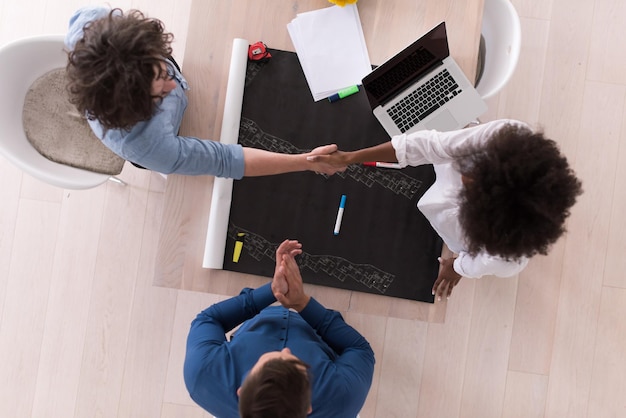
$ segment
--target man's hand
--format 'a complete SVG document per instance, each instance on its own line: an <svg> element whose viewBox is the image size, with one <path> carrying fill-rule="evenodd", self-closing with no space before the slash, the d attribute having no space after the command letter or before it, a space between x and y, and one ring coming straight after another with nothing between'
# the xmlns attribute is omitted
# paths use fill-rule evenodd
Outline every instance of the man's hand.
<svg viewBox="0 0 626 418"><path fill-rule="evenodd" d="M286 308L292 308L299 312L301 312L307 305L310 299L310 297L304 292L303 283L299 267L296 262L292 254L283 254L282 260L277 273L278 275L282 276L287 283L288 291L284 293L279 291L274 292L274 295L279 302Z"/></svg>
<svg viewBox="0 0 626 418"><path fill-rule="evenodd" d="M444 295L447 299L451 294L453 287L457 285L462 276L455 272L453 266L454 258L438 258L441 266L439 274L432 288L432 294L437 296L437 300L441 300Z"/></svg>
<svg viewBox="0 0 626 418"><path fill-rule="evenodd" d="M311 166L310 170L319 173L331 175L336 173L345 171L347 164L342 160L345 153L337 150L337 145L333 144L318 147L314 149L309 153L307 155L307 160Z"/></svg>
<svg viewBox="0 0 626 418"><path fill-rule="evenodd" d="M274 294L278 293L285 294L289 292L288 283L284 276L284 274L279 272L280 267L284 255L288 255L294 257L302 252L301 247L303 246L296 240L284 240L279 246L276 251L276 267L271 287Z"/></svg>

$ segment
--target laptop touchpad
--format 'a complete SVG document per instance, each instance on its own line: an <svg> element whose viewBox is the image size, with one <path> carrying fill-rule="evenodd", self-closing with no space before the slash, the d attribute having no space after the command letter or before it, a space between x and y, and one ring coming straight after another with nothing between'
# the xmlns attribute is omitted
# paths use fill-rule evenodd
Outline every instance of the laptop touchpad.
<svg viewBox="0 0 626 418"><path fill-rule="evenodd" d="M433 129L439 131L447 131L457 129L458 123L451 113L448 109L444 109L441 113L425 124L428 129Z"/></svg>

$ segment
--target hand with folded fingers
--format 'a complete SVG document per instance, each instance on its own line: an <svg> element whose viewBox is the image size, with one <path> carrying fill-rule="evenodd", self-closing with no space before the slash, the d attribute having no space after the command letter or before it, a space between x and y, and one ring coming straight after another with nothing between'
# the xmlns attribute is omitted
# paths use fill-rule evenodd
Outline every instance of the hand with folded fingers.
<svg viewBox="0 0 626 418"><path fill-rule="evenodd" d="M274 295L284 308L292 308L299 312L305 308L310 300L310 296L306 294L303 286L303 282L299 267L293 255L291 253L282 255L282 259L274 277L278 277L286 282L287 288L287 292L282 292L283 288L278 286L274 292Z"/></svg>
<svg viewBox="0 0 626 418"><path fill-rule="evenodd" d="M284 240L279 246L276 251L276 264L275 271L271 287L274 294L279 293L283 294L289 291L287 282L283 274L278 272L284 255L289 255L294 257L302 252L302 245L296 240Z"/></svg>

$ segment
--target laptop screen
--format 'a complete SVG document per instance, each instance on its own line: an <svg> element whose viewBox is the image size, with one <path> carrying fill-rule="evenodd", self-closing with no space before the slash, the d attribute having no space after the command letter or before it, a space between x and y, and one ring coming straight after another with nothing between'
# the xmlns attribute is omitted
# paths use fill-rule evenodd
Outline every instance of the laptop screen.
<svg viewBox="0 0 626 418"><path fill-rule="evenodd" d="M433 67L440 64L449 54L445 22L441 22L436 27L374 70L364 78L362 82L372 109L376 108L379 104L383 104L394 97L409 85L420 79L424 75L431 71Z"/></svg>

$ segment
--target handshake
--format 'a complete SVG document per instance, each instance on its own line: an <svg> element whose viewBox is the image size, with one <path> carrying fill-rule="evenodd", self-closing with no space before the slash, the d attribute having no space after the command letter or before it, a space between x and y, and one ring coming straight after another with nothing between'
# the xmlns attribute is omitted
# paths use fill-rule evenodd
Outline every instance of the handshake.
<svg viewBox="0 0 626 418"><path fill-rule="evenodd" d="M285 308L292 308L300 312L308 305L310 298L304 291L302 278L299 267L295 260L295 256L302 253L302 245L296 240L286 240L279 245L276 251L276 266L271 288L274 295L278 302Z"/></svg>

